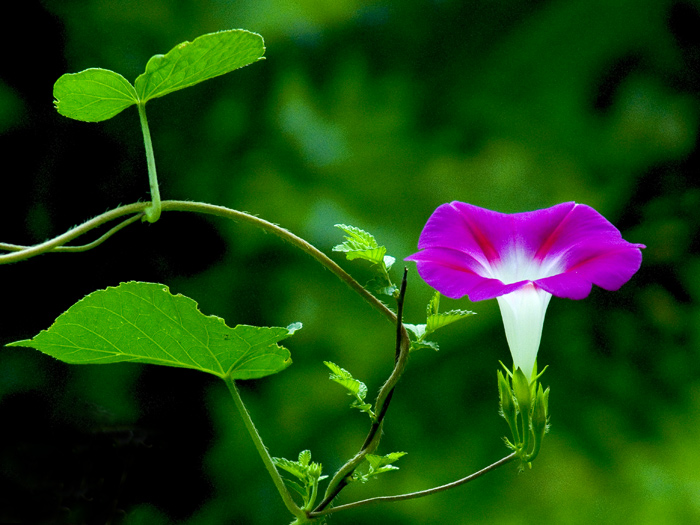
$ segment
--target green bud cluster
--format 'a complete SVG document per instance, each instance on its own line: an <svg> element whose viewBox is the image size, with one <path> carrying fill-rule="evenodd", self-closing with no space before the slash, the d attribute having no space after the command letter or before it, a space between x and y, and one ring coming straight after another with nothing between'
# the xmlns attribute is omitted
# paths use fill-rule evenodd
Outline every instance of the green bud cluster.
<svg viewBox="0 0 700 525"><path fill-rule="evenodd" d="M521 369L517 369L513 372L504 367L506 376L499 370L497 374L500 403L500 414L506 420L511 432L511 439L504 438L506 445L513 450L521 461L521 469L525 466L531 467L531 463L539 453L542 441L549 428L549 413L548 408L549 388L544 390L538 379L544 371L534 377L532 381L528 381Z"/></svg>

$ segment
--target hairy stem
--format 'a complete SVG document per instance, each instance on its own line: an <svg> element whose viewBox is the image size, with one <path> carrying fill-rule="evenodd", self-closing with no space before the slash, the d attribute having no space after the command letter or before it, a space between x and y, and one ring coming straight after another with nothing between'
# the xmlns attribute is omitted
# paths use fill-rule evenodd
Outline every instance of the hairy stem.
<svg viewBox="0 0 700 525"><path fill-rule="evenodd" d="M305 514L293 500L270 456L243 402L234 380L230 376L226 376L224 380L252 440L285 505L290 512L298 518L304 518Z"/></svg>
<svg viewBox="0 0 700 525"><path fill-rule="evenodd" d="M469 482L511 461L516 458L516 453L513 453L481 470L466 477L453 482L426 490L399 495L375 497L347 504L337 506L323 511L315 511L310 513L309 517L314 518L344 510L358 507L373 503L384 502L393 502L419 498L431 495L454 488Z"/></svg>
<svg viewBox="0 0 700 525"><path fill-rule="evenodd" d="M157 222L161 214L161 201L157 176L155 160L150 132L145 110L145 103L138 103L137 106L143 135L146 154L149 182L151 197L151 205L145 211L146 220L151 223Z"/></svg>
<svg viewBox="0 0 700 525"><path fill-rule="evenodd" d="M97 239L87 244L74 246L57 246L49 251L53 252L70 253L75 253L87 251L96 247L104 242L117 232L140 219L143 215L137 214L121 222L112 228ZM25 246L5 243L0 243L0 250L15 252L26 250L30 248L29 246Z"/></svg>

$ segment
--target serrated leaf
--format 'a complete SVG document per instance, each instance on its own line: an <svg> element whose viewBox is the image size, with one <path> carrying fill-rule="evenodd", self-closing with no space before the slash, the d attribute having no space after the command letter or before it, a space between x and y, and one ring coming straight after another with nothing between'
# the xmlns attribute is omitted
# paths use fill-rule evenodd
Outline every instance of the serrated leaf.
<svg viewBox="0 0 700 525"><path fill-rule="evenodd" d="M356 481L366 482L371 478L383 473L399 469L399 468L391 464L408 453L402 452L395 452L382 456L369 454L364 458L367 460L369 467L366 473L356 472L353 477Z"/></svg>
<svg viewBox="0 0 700 525"><path fill-rule="evenodd" d="M353 395L361 401L363 401L367 393L367 388L364 383L354 378L348 371L329 361L324 361L324 363L332 372L330 379L345 387Z"/></svg>
<svg viewBox="0 0 700 525"><path fill-rule="evenodd" d="M72 74L64 74L55 82L53 90L54 104L59 113L67 117L86 122L98 122L111 118L130 106L138 102L138 98L135 90L131 83L121 75L113 71L99 68L93 68Z"/></svg>
<svg viewBox="0 0 700 525"><path fill-rule="evenodd" d="M475 314L475 312L463 310L454 310L443 313L439 313L427 316L426 333L431 333L445 326L464 318Z"/></svg>
<svg viewBox="0 0 700 525"><path fill-rule="evenodd" d="M419 340L426 335L426 330L427 324L415 324L403 323L403 326L413 334Z"/></svg>
<svg viewBox="0 0 700 525"><path fill-rule="evenodd" d="M306 501L309 495L308 492L308 488L303 487L298 483L288 478L282 478L284 483L290 488L296 492Z"/></svg>
<svg viewBox="0 0 700 525"><path fill-rule="evenodd" d="M176 46L165 55L155 55L148 62L144 73L136 79L135 84L139 99L144 102L193 85L208 79L219 76L262 59L265 49L262 37L258 34L243 30L228 30L203 35L190 42L184 42Z"/></svg>
<svg viewBox="0 0 700 525"><path fill-rule="evenodd" d="M14 342L8 345L34 348L65 362L75 364L103 364L119 362L135 362L195 369L221 377L229 375L234 379L253 379L279 372L291 364L290 352L276 343L290 336L288 328L239 325L233 328L228 327L222 318L201 314L195 301L185 296L171 294L165 285L132 281L89 294L58 317L52 326L32 339Z"/></svg>
<svg viewBox="0 0 700 525"><path fill-rule="evenodd" d="M439 346L437 342L431 341L427 341L423 341L411 342L410 348L410 352L423 349L430 349L435 351L439 351Z"/></svg>
<svg viewBox="0 0 700 525"><path fill-rule="evenodd" d="M311 454L310 450L305 450L301 452L300 453L298 457L298 462L303 466L308 466L311 460Z"/></svg>
<svg viewBox="0 0 700 525"><path fill-rule="evenodd" d="M374 237L367 232L359 228L342 224L338 224L334 226L343 230L346 234L346 241L342 244L335 246L332 251L345 252L347 260L364 259L374 264L379 264L384 265L386 250L385 246L379 246Z"/></svg>
<svg viewBox="0 0 700 525"><path fill-rule="evenodd" d="M289 460L285 458L281 458L273 457L272 460L276 467L282 469L303 481L305 481L307 477L306 474L306 468L299 463Z"/></svg>
<svg viewBox="0 0 700 525"><path fill-rule="evenodd" d="M406 452L395 452L382 456L370 454L367 455L366 458L370 465L374 470L381 468L390 464L396 461L407 454Z"/></svg>

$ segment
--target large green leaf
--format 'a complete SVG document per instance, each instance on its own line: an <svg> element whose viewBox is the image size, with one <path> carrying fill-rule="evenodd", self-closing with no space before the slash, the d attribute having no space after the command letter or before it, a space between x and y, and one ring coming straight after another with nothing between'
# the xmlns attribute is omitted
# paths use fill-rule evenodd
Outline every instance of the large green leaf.
<svg viewBox="0 0 700 525"><path fill-rule="evenodd" d="M65 362L76 364L100 364L120 362L137 362L195 369L222 377L229 375L234 379L249 379L262 377L279 372L291 364L290 352L277 344L302 326L298 323L286 328L239 325L233 328L228 327L222 318L201 314L195 301L182 295L172 295L165 285L142 282L128 282L91 293L58 317L52 326L32 339L14 342L8 345L34 348Z"/></svg>
<svg viewBox="0 0 700 525"><path fill-rule="evenodd" d="M191 42L183 42L164 55L155 55L148 61L145 72L136 79L135 86L140 100L144 103L151 99L188 87L208 79L224 74L262 59L265 49L262 37L258 34L243 30L229 30L202 35Z"/></svg>
<svg viewBox="0 0 700 525"><path fill-rule="evenodd" d="M128 107L138 102L136 91L129 81L114 71L96 68L91 68L78 73L62 75L56 82L53 89L54 103L59 113L67 117L86 122L97 122L109 119Z"/></svg>

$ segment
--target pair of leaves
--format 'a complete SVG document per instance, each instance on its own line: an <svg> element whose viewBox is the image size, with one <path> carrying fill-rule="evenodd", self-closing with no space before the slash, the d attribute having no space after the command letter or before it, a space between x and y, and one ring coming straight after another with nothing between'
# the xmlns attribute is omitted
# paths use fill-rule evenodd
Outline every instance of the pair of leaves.
<svg viewBox="0 0 700 525"><path fill-rule="evenodd" d="M294 490L302 496L304 504L303 508L310 508L314 502L312 500L317 491L318 482L328 477L322 475L322 464L311 462L311 451L305 450L298 455L298 461L292 461L285 458L281 458L273 457L272 460L276 467L284 470L299 480L299 482L285 478L285 484Z"/></svg>
<svg viewBox="0 0 700 525"><path fill-rule="evenodd" d="M56 81L53 93L58 112L67 117L86 122L97 122L109 119L134 104L144 104L150 100L224 74L262 59L265 49L262 37L258 34L243 30L230 30L202 35L191 42L181 43L164 55L155 55L148 62L144 73L137 77L134 85L121 75L111 70L92 68L73 74L65 74Z"/></svg>
<svg viewBox="0 0 700 525"><path fill-rule="evenodd" d="M407 329L415 338L411 343L411 351L424 348L430 348L437 351L440 348L436 342L427 340L427 337L439 329L471 315L475 315L474 312L463 310L453 310L443 313L439 312L440 293L437 291L427 306L427 318L425 324L413 324L403 323Z"/></svg>
<svg viewBox="0 0 700 525"><path fill-rule="evenodd" d="M364 383L354 378L350 372L329 361L324 361L324 364L331 370L330 379L336 382L348 390L348 394L355 398L350 407L356 408L363 412L367 413L374 422L376 417L372 409L372 405L365 402L365 398L367 394L367 388Z"/></svg>
<svg viewBox="0 0 700 525"><path fill-rule="evenodd" d="M369 454L365 457L368 466L366 472L362 472L356 471L353 476L354 480L364 483L380 474L398 469L399 468L391 464L393 463L408 453L405 452L395 452L382 456Z"/></svg>
<svg viewBox="0 0 700 525"><path fill-rule="evenodd" d="M382 294L396 296L398 295L398 289L392 282L388 273L395 261L395 258L386 254L386 247L379 245L374 237L369 233L359 228L343 224L334 225L345 232L345 242L334 247L333 251L345 253L347 259L350 260L360 259L365 260L376 266L382 278L383 284L379 286L377 291Z"/></svg>
<svg viewBox="0 0 700 525"><path fill-rule="evenodd" d="M259 378L279 372L291 364L290 351L276 344L302 327L298 322L286 328L238 325L230 329L220 317L203 315L198 309L196 301L181 295L172 295L165 285L142 282L128 282L89 294L58 317L50 328L41 332L32 339L14 342L8 345L34 348L67 363L78 364L102 364L120 362L135 362L196 369L222 378L245 379Z"/></svg>

